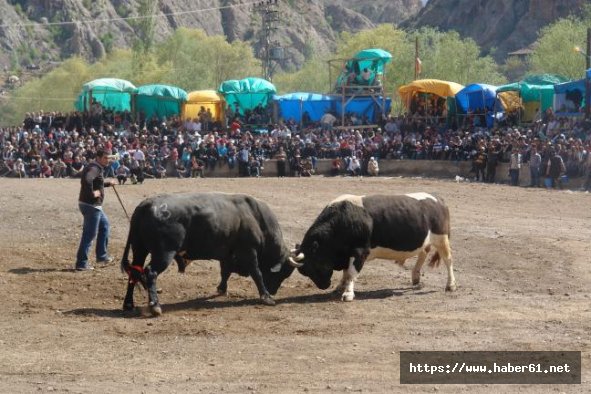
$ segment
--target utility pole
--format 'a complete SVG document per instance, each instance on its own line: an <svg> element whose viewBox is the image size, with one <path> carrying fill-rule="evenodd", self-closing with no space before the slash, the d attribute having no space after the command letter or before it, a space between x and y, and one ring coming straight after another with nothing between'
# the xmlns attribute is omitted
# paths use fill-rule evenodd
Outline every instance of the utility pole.
<svg viewBox="0 0 591 394"><path fill-rule="evenodd" d="M420 72L419 68L420 68L419 48L419 40L418 35L415 39L415 67L414 80L417 80L418 76Z"/></svg>
<svg viewBox="0 0 591 394"><path fill-rule="evenodd" d="M264 79L271 81L274 70L274 61L282 60L282 49L277 42L272 41L272 37L277 29L277 24L279 21L278 4L278 0L263 0L253 6L253 11L261 14L262 25L261 29L262 51L262 75Z"/></svg>
<svg viewBox="0 0 591 394"><path fill-rule="evenodd" d="M586 79L585 100L585 119L588 120L591 118L591 82L589 77L586 72L591 68L591 28L587 28L587 36L585 58L586 58L585 81Z"/></svg>

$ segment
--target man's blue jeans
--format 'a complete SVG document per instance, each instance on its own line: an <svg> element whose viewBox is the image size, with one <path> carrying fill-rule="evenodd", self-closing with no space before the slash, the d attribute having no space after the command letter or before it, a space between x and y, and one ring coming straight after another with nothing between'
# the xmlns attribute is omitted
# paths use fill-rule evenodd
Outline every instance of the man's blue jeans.
<svg viewBox="0 0 591 394"><path fill-rule="evenodd" d="M79 203L79 209L83 216L83 229L81 239L76 258L76 268L83 268L89 266L88 255L93 239L97 238L96 247L96 257L98 261L108 259L108 241L110 229L109 221L102 208L83 203Z"/></svg>

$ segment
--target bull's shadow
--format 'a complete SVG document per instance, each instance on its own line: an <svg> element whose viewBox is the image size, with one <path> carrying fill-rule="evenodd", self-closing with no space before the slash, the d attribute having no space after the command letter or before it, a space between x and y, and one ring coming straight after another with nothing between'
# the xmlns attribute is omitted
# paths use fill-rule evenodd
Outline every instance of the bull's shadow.
<svg viewBox="0 0 591 394"><path fill-rule="evenodd" d="M180 302L164 304L162 306L164 312L188 310L192 309L199 310L206 310L222 308L233 308L237 307L262 305L258 298L254 298L235 300L221 296L208 296ZM362 291L355 291L356 301L384 299L392 297L399 297L408 294L419 296L437 292L435 290L427 291L418 291L410 287L407 288L385 289ZM275 298L277 305L286 304L316 304L332 302L340 302L341 293L327 292L323 293L310 294L280 298Z"/></svg>
<svg viewBox="0 0 591 394"><path fill-rule="evenodd" d="M258 298L239 299L235 299L222 296L210 295L190 300L182 301L175 303L166 303L162 304L163 314L177 311L198 310L210 310L222 308L236 308L248 306L259 306L263 308L268 308L261 304ZM131 312L125 312L119 309L80 308L62 312L64 315L77 316L92 316L110 318L128 318L149 317L146 306L138 304L135 311ZM411 286L407 288L387 289L360 291L355 292L357 302L361 302L365 300L376 300L403 296L407 294L415 296L421 296L438 292L434 290L425 291L413 289ZM319 293L287 297L283 298L275 298L277 305L286 304L317 304L335 302L340 303L340 293L333 292Z"/></svg>

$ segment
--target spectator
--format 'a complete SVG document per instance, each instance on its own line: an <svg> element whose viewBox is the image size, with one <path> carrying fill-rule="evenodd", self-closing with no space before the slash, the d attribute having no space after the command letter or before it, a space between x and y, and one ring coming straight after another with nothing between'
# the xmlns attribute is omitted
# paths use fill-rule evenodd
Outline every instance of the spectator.
<svg viewBox="0 0 591 394"><path fill-rule="evenodd" d="M361 174L361 165L358 158L355 156L349 157L349 161L347 167L347 174L351 176L360 176Z"/></svg>
<svg viewBox="0 0 591 394"><path fill-rule="evenodd" d="M510 157L510 170L509 168L510 182L511 186L519 186L519 175L522 162L520 153L517 147L512 148L512 153Z"/></svg>
<svg viewBox="0 0 591 394"><path fill-rule="evenodd" d="M204 165L203 161L192 155L190 164L191 172L191 178L194 178L198 177L203 178L204 176Z"/></svg>
<svg viewBox="0 0 591 394"><path fill-rule="evenodd" d="M121 185L125 184L131 174L131 172L129 168L122 161L119 167L117 168L116 175L119 185Z"/></svg>
<svg viewBox="0 0 591 394"><path fill-rule="evenodd" d="M275 158L277 161L277 171L278 177L285 177L286 175L286 169L287 155L285 151L284 150L283 146L280 146L278 152L276 153Z"/></svg>
<svg viewBox="0 0 591 394"><path fill-rule="evenodd" d="M475 155L473 160L473 164L474 170L476 174L475 178L477 182L478 181L485 182L485 170L487 166L487 155L485 151L485 146L481 146Z"/></svg>
<svg viewBox="0 0 591 394"><path fill-rule="evenodd" d="M370 157L367 168L367 172L369 176L378 176L379 172L379 166L377 161L374 156Z"/></svg>
<svg viewBox="0 0 591 394"><path fill-rule="evenodd" d="M252 177L260 177L261 171L261 166L260 162L257 158L252 155L250 155L249 162L249 175Z"/></svg>
<svg viewBox="0 0 591 394"><path fill-rule="evenodd" d="M565 174L566 168L562 158L554 148L550 148L550 158L546 165L546 175L550 181L549 187L562 189L561 175Z"/></svg>
<svg viewBox="0 0 591 394"><path fill-rule="evenodd" d="M535 145L533 145L530 150L529 166L530 170L530 187L540 187L540 173L542 161L541 155L539 154Z"/></svg>
<svg viewBox="0 0 591 394"><path fill-rule="evenodd" d="M22 158L18 158L15 162L13 166L13 172L14 176L21 178L25 178L26 176L25 166L23 161Z"/></svg>

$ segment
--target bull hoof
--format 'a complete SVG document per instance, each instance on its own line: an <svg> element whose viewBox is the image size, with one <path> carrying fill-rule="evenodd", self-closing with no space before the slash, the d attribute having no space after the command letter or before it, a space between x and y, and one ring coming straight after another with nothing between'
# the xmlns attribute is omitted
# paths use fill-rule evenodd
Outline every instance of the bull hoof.
<svg viewBox="0 0 591 394"><path fill-rule="evenodd" d="M451 285L447 285L445 290L447 291L445 292L452 292L456 291L457 287L455 283Z"/></svg>
<svg viewBox="0 0 591 394"><path fill-rule="evenodd" d="M150 305L150 309L152 316L157 317L162 315L162 310L160 305L158 304L154 304L156 305Z"/></svg>
<svg viewBox="0 0 591 394"><path fill-rule="evenodd" d="M217 296L227 296L227 289L223 289L223 288L218 287L217 286L216 291Z"/></svg>
<svg viewBox="0 0 591 394"><path fill-rule="evenodd" d="M424 283L418 282L417 280L416 284L413 280L413 290L420 290L424 288Z"/></svg>
<svg viewBox="0 0 591 394"><path fill-rule="evenodd" d="M346 302L350 302L354 300L355 296L353 292L347 293L346 291L342 296L342 301Z"/></svg>
<svg viewBox="0 0 591 394"><path fill-rule="evenodd" d="M261 299L262 303L269 306L275 306L276 304L275 300L269 295L264 295L266 296L262 296Z"/></svg>
<svg viewBox="0 0 591 394"><path fill-rule="evenodd" d="M123 306L123 311L128 312L132 311L136 308L135 307L133 303L124 303Z"/></svg>

